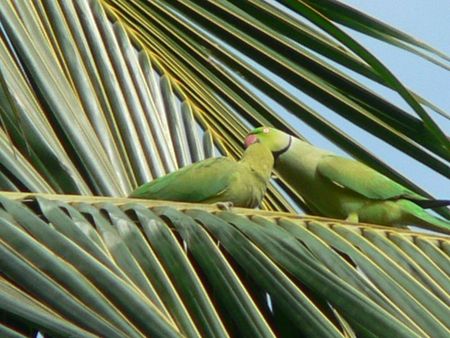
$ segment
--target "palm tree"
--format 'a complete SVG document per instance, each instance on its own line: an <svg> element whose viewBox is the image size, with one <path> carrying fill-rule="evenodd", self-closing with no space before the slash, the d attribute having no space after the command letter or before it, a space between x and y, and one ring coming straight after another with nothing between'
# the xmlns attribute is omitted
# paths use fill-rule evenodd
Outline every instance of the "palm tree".
<svg viewBox="0 0 450 338"><path fill-rule="evenodd" d="M321 337L445 337L449 335L449 241L445 237L366 224L356 225L317 216L295 214L299 210L310 211L300 195L280 177L274 178L261 210L218 211L214 206L126 199L127 194L138 185L190 163L221 154L240 157L243 137L251 126L272 125L300 137L299 131L285 120L286 112L294 115L347 152L418 192L425 193L300 99L296 92L301 92L446 177L449 177L450 142L429 114L430 110L446 114L403 85L380 61L338 27L336 22L415 53L449 69L449 58L406 35L347 6L331 0L311 1L191 1L159 0L19 1L7 0L0 5L0 107L1 111L0 208L0 332L2 337L42 336L165 337L296 337L300 336ZM399 93L417 115L405 112L347 74L348 69ZM448 218L448 209L440 212Z"/></svg>

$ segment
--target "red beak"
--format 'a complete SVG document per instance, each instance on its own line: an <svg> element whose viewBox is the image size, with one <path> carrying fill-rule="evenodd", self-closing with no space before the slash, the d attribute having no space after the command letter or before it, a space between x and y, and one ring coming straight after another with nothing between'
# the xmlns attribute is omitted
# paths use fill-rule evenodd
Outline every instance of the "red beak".
<svg viewBox="0 0 450 338"><path fill-rule="evenodd" d="M255 143L259 141L257 136L253 134L251 134L247 136L244 143L245 148L246 148Z"/></svg>

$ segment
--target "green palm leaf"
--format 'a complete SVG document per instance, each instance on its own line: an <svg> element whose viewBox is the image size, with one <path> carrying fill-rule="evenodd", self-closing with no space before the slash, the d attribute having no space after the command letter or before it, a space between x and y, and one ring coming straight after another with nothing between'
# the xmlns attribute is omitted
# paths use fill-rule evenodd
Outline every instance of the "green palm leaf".
<svg viewBox="0 0 450 338"><path fill-rule="evenodd" d="M397 238L409 241L418 234L397 231L396 238L392 238L390 229L337 224L332 220L300 217L291 214L237 209L232 213L215 211L213 207L175 203L169 207L163 202L135 202L125 199L78 197L66 197L63 203L59 195L34 196L10 193L1 198L2 269L4 276L0 296L5 299L12 297L29 299L33 305L24 313L20 311L20 301L15 307L2 302L2 312L20 317L32 328L59 335L69 332L90 332L97 335L206 336L240 336L249 332L258 336L273 336L281 329L273 317L284 316L292 323L291 331L311 336L342 336L344 331L330 306L338 311L358 334L409 336L423 335L444 336L448 331L448 295L442 299L442 289L429 287L431 283L439 284L439 277L417 265L417 260L433 259L412 242L408 245L414 252L414 263L397 242ZM421 239L441 255L446 255L441 246L449 240L422 234ZM254 297L256 291L270 296L270 306L264 298ZM60 320L43 320L52 313ZM443 272L436 264L433 269L442 276Z"/></svg>
<svg viewBox="0 0 450 338"><path fill-rule="evenodd" d="M245 133L254 125L269 124L302 137L284 117L288 111L349 153L419 192L424 191L389 167L312 107L298 93L303 93L442 174L448 177L448 141L421 105L432 106L399 82L378 60L332 24L339 22L420 54L427 50L430 60L448 69L448 58L396 30L331 1L310 2L174 1L107 0L22 2L10 0L0 7L0 191L0 204L0 334L13 337L35 336L38 331L45 336L139 336L238 337L354 336L443 337L449 336L449 240L445 238L402 230L285 213L307 208L298 193L278 178L273 180L261 210L233 209L224 213L211 206L125 199L136 186L195 161L221 154L239 158ZM356 81L332 61L399 92L418 114L412 115ZM313 25L298 19L304 15ZM343 10L339 16L334 11L336 6Z"/></svg>

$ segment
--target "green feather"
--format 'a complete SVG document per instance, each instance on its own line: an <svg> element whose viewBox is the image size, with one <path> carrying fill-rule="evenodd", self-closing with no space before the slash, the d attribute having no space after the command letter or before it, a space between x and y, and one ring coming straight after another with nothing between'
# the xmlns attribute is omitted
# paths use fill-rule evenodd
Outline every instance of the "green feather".
<svg viewBox="0 0 450 338"><path fill-rule="evenodd" d="M207 159L185 167L177 171L142 185L130 194L130 197L137 198L203 203L232 202L235 206L248 207L257 207L264 196L273 166L273 157L270 151L265 145L257 144L251 146L246 150L242 159L238 162L230 158L224 157Z"/></svg>
<svg viewBox="0 0 450 338"><path fill-rule="evenodd" d="M328 155L322 157L317 166L317 172L324 177L337 184L353 191L368 198L373 199L383 200L404 198L413 199L423 199L423 197L406 188L364 164L357 161L333 155Z"/></svg>
<svg viewBox="0 0 450 338"><path fill-rule="evenodd" d="M254 130L247 136L246 143L258 142L267 146L277 157L275 168L277 174L302 195L308 206L313 210L324 216L336 218L345 218L355 222L360 221L370 223L396 226L415 225L423 226L430 229L450 233L450 222L442 220L427 213L420 205L424 206L433 204L424 197L410 190L360 162L335 155L325 150L321 149L273 128L263 127ZM448 201L435 201L435 205L445 205Z"/></svg>
<svg viewBox="0 0 450 338"><path fill-rule="evenodd" d="M131 193L130 197L150 199L196 202L202 202L212 197L220 195L228 187L231 176L228 174L237 170L238 163L224 156L219 158L212 158L196 163L187 166L179 170L151 181L141 186ZM216 174L211 175L212 171Z"/></svg>

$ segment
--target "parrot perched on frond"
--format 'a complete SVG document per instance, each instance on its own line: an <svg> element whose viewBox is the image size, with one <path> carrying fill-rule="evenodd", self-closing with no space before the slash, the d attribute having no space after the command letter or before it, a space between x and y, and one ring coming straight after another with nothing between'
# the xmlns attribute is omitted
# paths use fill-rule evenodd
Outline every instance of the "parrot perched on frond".
<svg viewBox="0 0 450 338"><path fill-rule="evenodd" d="M252 131L246 138L246 145L261 143L271 150L275 160L274 168L278 175L301 194L307 204L315 212L327 217L345 219L355 222L364 222L376 224L398 226L415 225L450 234L450 222L430 215L424 209L444 206L450 204L448 200L430 200L406 188L364 164L358 161L338 156L330 152L313 146L306 142L273 128L261 127Z"/></svg>
<svg viewBox="0 0 450 338"><path fill-rule="evenodd" d="M264 196L274 163L273 155L267 147L261 144L254 144L246 149L241 160L237 161L229 157L209 158L187 166L142 185L130 194L130 198L136 198L204 203L210 204L214 203L231 202L233 206L253 208L258 207Z"/></svg>

